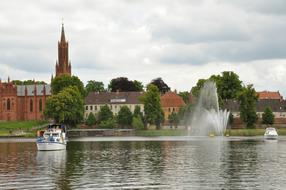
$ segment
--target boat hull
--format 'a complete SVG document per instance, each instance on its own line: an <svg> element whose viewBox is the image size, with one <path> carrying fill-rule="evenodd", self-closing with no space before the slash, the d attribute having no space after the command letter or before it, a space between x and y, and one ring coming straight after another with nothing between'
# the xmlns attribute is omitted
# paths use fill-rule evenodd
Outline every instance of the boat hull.
<svg viewBox="0 0 286 190"><path fill-rule="evenodd" d="M44 151L59 150L66 150L66 144L62 143L50 142L41 142L39 143L38 141L37 145L37 149L40 151Z"/></svg>
<svg viewBox="0 0 286 190"><path fill-rule="evenodd" d="M264 137L266 138L264 139L275 140L278 138L278 135L265 135Z"/></svg>

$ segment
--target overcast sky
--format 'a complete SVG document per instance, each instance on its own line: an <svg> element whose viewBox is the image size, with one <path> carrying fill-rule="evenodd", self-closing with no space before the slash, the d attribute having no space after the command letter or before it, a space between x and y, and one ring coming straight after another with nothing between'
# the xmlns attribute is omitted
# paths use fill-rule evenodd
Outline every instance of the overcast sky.
<svg viewBox="0 0 286 190"><path fill-rule="evenodd" d="M6 82L8 75L13 80L21 80L30 79L50 81L51 75L55 73L55 65L57 57L57 42L60 37L61 23L63 18L67 38L69 42L72 73L80 78L85 84L87 80L103 81L107 85L112 78L123 76L133 80L138 80L146 84L155 78L160 77L174 90L190 90L200 78L207 78L213 74L218 74L225 70L237 72L244 84L253 84L258 91L265 90L280 91L286 97L286 0L155 0L24 0L9 0L0 2L0 77Z"/></svg>

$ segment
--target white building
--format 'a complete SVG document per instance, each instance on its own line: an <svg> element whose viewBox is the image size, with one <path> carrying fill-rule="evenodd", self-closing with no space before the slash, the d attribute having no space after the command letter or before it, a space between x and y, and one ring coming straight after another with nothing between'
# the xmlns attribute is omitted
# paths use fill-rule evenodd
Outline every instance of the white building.
<svg viewBox="0 0 286 190"><path fill-rule="evenodd" d="M143 92L90 92L86 98L85 99L85 111L84 115L86 119L91 111L93 114L97 114L100 110L102 106L107 105L108 105L110 109L113 113L115 115L117 115L122 106L126 106L132 111L130 112L134 112L136 105L140 106L141 113L142 112L144 112L144 104L139 101L139 97L143 95Z"/></svg>

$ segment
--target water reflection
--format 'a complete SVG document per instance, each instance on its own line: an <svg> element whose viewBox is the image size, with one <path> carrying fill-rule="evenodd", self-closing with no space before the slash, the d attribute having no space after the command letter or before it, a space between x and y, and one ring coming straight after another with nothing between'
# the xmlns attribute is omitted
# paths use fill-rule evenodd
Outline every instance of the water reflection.
<svg viewBox="0 0 286 190"><path fill-rule="evenodd" d="M286 159L286 141L281 140L277 141L251 140L226 140L222 138L206 138L202 140L184 141L171 141L143 142L128 141L114 142L69 142L66 151L56 151L38 152L34 143L0 143L0 189L33 189L36 183L38 189L144 189L266 189L277 189L285 187Z"/></svg>

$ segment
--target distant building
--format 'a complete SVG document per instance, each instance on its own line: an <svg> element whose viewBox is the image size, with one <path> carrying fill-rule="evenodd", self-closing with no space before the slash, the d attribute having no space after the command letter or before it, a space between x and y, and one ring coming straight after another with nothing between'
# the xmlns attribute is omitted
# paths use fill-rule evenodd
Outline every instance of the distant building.
<svg viewBox="0 0 286 190"><path fill-rule="evenodd" d="M185 102L183 101L182 97L180 97L176 92L172 92L170 91L168 92L167 92L163 95L162 95L160 99L161 101L161 105L164 112L164 117L165 123L168 123L169 116L174 112L174 113L178 113L181 107L185 106Z"/></svg>
<svg viewBox="0 0 286 190"><path fill-rule="evenodd" d="M283 95L282 97L279 91L275 92L271 91L273 92L269 91L263 91L261 92L257 92L259 100L278 100L282 101L283 99Z"/></svg>
<svg viewBox="0 0 286 190"><path fill-rule="evenodd" d="M144 104L139 101L139 97L143 95L143 92L90 92L85 99L85 117L86 119L91 111L93 114L97 114L100 110L102 106L107 105L113 113L115 115L117 115L122 106L126 106L132 111L130 112L134 112L135 106L140 106L141 110L141 112L144 112Z"/></svg>
<svg viewBox="0 0 286 190"><path fill-rule="evenodd" d="M39 84L29 85L13 85L8 78L8 83L2 83L0 80L0 98L1 102L0 107L0 120L8 121L23 120L39 120L43 119L43 110L45 109L45 105L47 97L51 95L51 90L50 85Z"/></svg>

